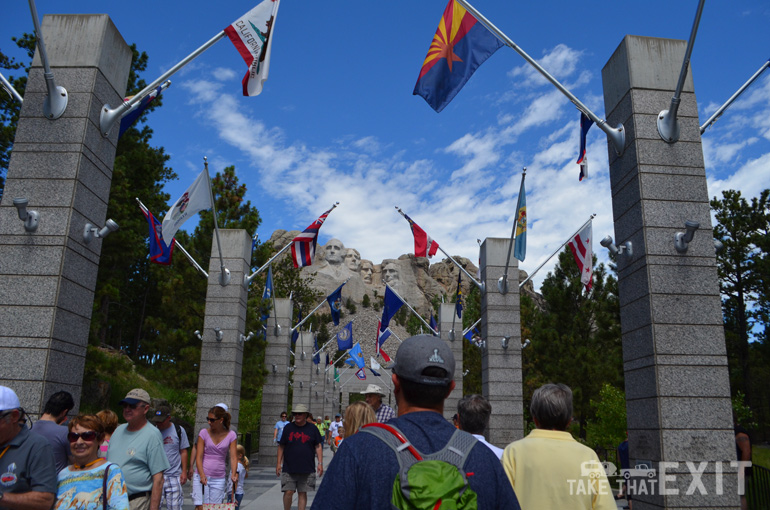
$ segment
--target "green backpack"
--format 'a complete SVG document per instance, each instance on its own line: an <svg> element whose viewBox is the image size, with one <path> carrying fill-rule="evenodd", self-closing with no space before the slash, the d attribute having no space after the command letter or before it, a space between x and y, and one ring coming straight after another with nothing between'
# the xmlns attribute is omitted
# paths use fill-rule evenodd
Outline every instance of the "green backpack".
<svg viewBox="0 0 770 510"><path fill-rule="evenodd" d="M361 431L374 435L387 444L396 454L399 464L399 471L394 479L391 503L394 509L405 510L468 510L477 509L477 495L468 485L463 466L471 450L477 441L473 436L457 429L445 447L434 454L424 455L414 448L398 429L390 425L378 423L362 426Z"/></svg>

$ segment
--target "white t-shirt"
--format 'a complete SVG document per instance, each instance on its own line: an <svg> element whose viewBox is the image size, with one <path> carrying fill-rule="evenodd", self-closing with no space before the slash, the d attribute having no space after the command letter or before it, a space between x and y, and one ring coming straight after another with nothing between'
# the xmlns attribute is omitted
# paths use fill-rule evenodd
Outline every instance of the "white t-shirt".
<svg viewBox="0 0 770 510"><path fill-rule="evenodd" d="M235 492L236 495L240 495L244 494L244 483L246 476L246 470L243 464L239 462L237 468L238 477L238 481L237 486Z"/></svg>
<svg viewBox="0 0 770 510"><path fill-rule="evenodd" d="M332 422L329 428L329 429L331 433L331 437L334 438L338 436L339 434L338 429L343 426L343 422L340 420L339 422L337 421Z"/></svg>

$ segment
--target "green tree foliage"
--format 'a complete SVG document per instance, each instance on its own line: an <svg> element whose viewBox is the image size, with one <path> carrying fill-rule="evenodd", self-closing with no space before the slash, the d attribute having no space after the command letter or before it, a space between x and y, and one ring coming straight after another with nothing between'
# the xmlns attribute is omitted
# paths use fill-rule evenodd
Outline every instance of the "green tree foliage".
<svg viewBox="0 0 770 510"><path fill-rule="evenodd" d="M597 400L592 399L590 404L594 412L595 417L589 420L586 428L588 445L595 449L602 448L612 452L626 437L627 424L625 394L622 390L610 384L604 384L601 389Z"/></svg>
<svg viewBox="0 0 770 510"><path fill-rule="evenodd" d="M617 281L601 263L594 268L592 290L586 296L573 256L567 249L560 253L557 265L545 278L541 289L547 308L541 312L527 304L523 317L531 345L523 351L525 372L525 403L531 398L531 390L547 382L561 382L571 387L574 398L574 413L579 429L579 437L586 439L586 422L595 416L590 401L597 400L604 383L622 387L623 381L619 311L617 296Z"/></svg>
<svg viewBox="0 0 770 510"><path fill-rule="evenodd" d="M0 198L4 187L4 177L7 172L21 106L14 98L0 88ZM25 91L29 69L35 48L36 40L34 35L25 33L21 38L12 37L12 41L20 48L25 50L28 60L25 64L0 52L0 70L6 70L3 74L16 91L23 97ZM15 76L6 72L20 70L24 70L22 76Z"/></svg>
<svg viewBox="0 0 770 510"><path fill-rule="evenodd" d="M466 374L463 378L463 393L466 395L482 393L481 374L481 349L475 344L462 337L462 332L467 328L474 324L480 317L481 305L481 295L477 286L473 285L465 299L462 320L462 328L457 327L458 331L456 335L457 341L463 341L463 368Z"/></svg>
<svg viewBox="0 0 770 510"><path fill-rule="evenodd" d="M737 190L725 190L721 200L715 197L710 203L718 223L713 230L715 237L725 246L717 255L719 277L732 387L745 395L747 403L752 406L754 398L754 369L750 360L752 330L759 320L758 333L762 333L762 323L767 324L768 257L767 246L767 234L770 229L770 190L766 190L749 202Z"/></svg>

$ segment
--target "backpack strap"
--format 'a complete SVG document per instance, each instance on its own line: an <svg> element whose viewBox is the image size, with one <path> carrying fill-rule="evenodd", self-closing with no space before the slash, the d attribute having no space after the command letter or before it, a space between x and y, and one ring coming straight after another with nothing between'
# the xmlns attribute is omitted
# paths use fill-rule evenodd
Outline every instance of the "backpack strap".
<svg viewBox="0 0 770 510"><path fill-rule="evenodd" d="M453 465L462 471L468 456L478 440L469 433L456 429L446 446L437 452L425 456L427 460L440 460Z"/></svg>
<svg viewBox="0 0 770 510"><path fill-rule="evenodd" d="M107 510L107 484L108 476L110 468L113 464L107 464L104 471L103 482L103 492L102 496L103 504L103 510Z"/></svg>
<svg viewBox="0 0 770 510"><path fill-rule="evenodd" d="M424 460L424 456L412 445L399 429L391 425L380 423L371 423L360 428L359 432L366 432L377 437L392 449L396 455L399 463L399 471L401 472L407 469L417 462Z"/></svg>

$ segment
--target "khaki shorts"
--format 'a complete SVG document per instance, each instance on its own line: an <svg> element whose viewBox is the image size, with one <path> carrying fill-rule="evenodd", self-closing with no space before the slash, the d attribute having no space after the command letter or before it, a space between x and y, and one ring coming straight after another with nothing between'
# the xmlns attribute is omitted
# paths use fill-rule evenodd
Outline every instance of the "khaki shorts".
<svg viewBox="0 0 770 510"><path fill-rule="evenodd" d="M315 491L316 482L316 473L304 474L297 474L282 472L281 475L281 491L284 492L290 491L303 492Z"/></svg>

